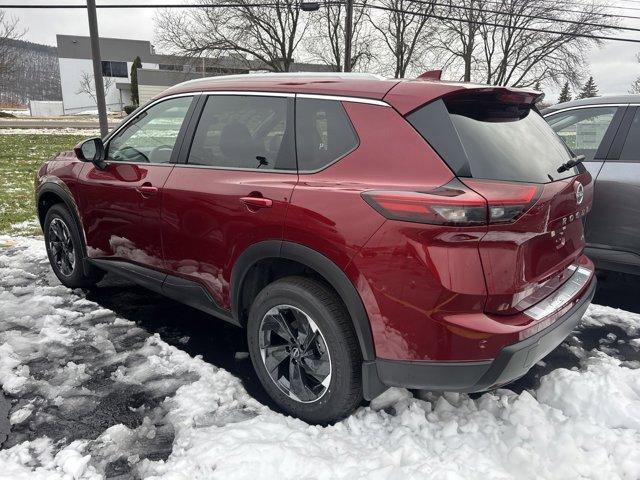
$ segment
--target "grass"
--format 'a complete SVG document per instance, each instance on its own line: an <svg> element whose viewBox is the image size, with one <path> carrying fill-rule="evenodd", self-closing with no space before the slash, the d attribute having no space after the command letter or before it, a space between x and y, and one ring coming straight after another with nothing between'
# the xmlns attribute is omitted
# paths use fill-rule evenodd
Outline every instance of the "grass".
<svg viewBox="0 0 640 480"><path fill-rule="evenodd" d="M75 135L26 135L0 134L0 234L40 234L40 228L36 221L34 194L34 177L37 171L44 161L60 151L69 150L83 137Z"/></svg>

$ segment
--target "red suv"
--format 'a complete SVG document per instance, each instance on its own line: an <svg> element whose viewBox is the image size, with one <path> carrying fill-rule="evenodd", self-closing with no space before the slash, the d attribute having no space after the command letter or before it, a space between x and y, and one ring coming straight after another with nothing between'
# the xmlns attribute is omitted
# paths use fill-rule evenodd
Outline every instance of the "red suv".
<svg viewBox="0 0 640 480"><path fill-rule="evenodd" d="M38 211L52 268L64 286L92 287L107 270L246 329L252 363L265 389L283 410L310 422L326 423L344 417L364 399L372 399L389 386L467 392L491 389L516 379L562 342L582 316L595 290L593 263L584 254L583 218L590 208L593 194L592 178L533 107L538 92L437 81L384 79L370 75L264 74L195 80L172 87L133 113L106 138L88 140L42 165L35 182Z"/></svg>

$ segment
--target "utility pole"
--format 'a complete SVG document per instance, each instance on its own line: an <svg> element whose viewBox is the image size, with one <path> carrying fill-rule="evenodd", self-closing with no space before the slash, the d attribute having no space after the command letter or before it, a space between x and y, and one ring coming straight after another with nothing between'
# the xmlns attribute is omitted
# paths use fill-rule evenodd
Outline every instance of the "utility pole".
<svg viewBox="0 0 640 480"><path fill-rule="evenodd" d="M346 10L345 33L344 62L343 72L351 72L351 56L352 44L353 22L353 0L346 0Z"/></svg>
<svg viewBox="0 0 640 480"><path fill-rule="evenodd" d="M90 35L95 87L101 136L104 138L108 132L108 127L104 88L99 41L96 8L95 0L87 0L87 7Z"/></svg>

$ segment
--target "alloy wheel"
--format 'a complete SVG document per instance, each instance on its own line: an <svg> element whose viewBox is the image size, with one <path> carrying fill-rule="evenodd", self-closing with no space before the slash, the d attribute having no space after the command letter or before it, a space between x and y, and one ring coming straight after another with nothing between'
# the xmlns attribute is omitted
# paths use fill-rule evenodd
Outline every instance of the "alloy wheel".
<svg viewBox="0 0 640 480"><path fill-rule="evenodd" d="M63 220L59 218L54 218L49 225L49 247L55 266L60 273L65 276L70 276L73 272L75 265L75 254L71 235L67 226Z"/></svg>
<svg viewBox="0 0 640 480"><path fill-rule="evenodd" d="M262 361L272 380L280 390L294 400L304 403L311 403L317 401L326 393L331 381L332 368L330 355L322 332L310 316L298 308L288 305L279 305L270 309L264 316L261 322L259 332L259 345Z"/></svg>

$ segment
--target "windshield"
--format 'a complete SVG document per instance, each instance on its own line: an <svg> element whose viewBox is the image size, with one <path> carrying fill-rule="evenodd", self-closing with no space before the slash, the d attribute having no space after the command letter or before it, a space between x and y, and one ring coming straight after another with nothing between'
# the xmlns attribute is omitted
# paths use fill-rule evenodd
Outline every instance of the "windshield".
<svg viewBox="0 0 640 480"><path fill-rule="evenodd" d="M557 169L573 157L564 143L537 112L528 105L516 105L500 103L490 98L486 100L476 97L469 99L463 98L446 101L439 100L423 107L407 117L411 123L432 146L455 173L461 177L537 183L546 183L577 175L579 167L569 168L567 172L558 173ZM437 123L439 128L432 128Z"/></svg>

